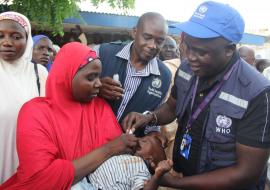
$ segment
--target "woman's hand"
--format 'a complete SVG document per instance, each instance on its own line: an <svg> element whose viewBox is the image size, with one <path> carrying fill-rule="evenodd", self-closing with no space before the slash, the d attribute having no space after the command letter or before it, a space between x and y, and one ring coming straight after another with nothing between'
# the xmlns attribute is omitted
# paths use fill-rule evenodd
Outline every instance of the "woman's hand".
<svg viewBox="0 0 270 190"><path fill-rule="evenodd" d="M112 141L111 141L106 145L109 151L112 151L113 155L123 154L126 153L133 154L137 145L138 141L138 140L134 135L128 134L122 134L121 136L117 138Z"/></svg>

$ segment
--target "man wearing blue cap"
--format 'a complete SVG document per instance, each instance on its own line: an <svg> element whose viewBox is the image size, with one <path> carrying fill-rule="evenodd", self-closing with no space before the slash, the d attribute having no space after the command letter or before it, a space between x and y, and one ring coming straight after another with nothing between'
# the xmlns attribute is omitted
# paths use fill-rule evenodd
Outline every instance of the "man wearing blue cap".
<svg viewBox="0 0 270 190"><path fill-rule="evenodd" d="M266 165L269 154L270 140L270 98L270 83L240 58L235 45L241 40L244 30L244 22L240 14L230 6L220 3L210 1L201 4L189 20L176 26L184 32L184 42L186 49L187 61L182 62L175 76L175 81L170 97L167 102L151 113L146 115L132 112L123 120L123 127L127 130L135 130L151 122L163 125L172 121L176 118L178 119L178 127L175 140L173 158L173 170L183 174L184 178L178 178L168 173L162 177L161 185L178 188L187 189L246 189L251 190L264 189L266 174Z"/></svg>

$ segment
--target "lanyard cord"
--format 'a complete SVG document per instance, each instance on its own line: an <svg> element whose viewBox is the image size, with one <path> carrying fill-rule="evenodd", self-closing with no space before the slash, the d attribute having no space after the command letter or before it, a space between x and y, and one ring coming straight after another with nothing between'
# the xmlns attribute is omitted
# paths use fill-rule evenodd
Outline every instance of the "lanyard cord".
<svg viewBox="0 0 270 190"><path fill-rule="evenodd" d="M189 132L193 123L198 117L201 112L205 109L208 104L214 97L220 89L228 79L233 71L239 63L239 61L233 65L230 69L223 77L222 81L215 85L205 98L203 100L194 112L190 114L187 124L186 129L186 135ZM199 78L197 75L196 80L196 81L192 88L193 89L192 93L191 108L191 113L194 103L198 85Z"/></svg>

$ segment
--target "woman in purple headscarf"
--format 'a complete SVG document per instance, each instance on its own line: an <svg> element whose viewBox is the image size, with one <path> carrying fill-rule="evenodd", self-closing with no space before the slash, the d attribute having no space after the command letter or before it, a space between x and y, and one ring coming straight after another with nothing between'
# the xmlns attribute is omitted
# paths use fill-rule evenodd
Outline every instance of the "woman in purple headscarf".
<svg viewBox="0 0 270 190"><path fill-rule="evenodd" d="M53 44L52 42L47 36L43 35L37 35L33 37L33 47L32 62L39 64L40 64L46 67L48 71L50 70L52 62L51 57L53 53Z"/></svg>

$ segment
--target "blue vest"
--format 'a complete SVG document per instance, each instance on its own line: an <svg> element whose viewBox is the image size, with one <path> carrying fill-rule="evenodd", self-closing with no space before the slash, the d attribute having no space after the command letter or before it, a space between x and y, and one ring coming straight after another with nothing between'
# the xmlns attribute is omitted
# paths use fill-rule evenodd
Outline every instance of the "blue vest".
<svg viewBox="0 0 270 190"><path fill-rule="evenodd" d="M156 75L152 74L146 77L142 77L142 80L136 91L133 96L128 103L119 121L120 122L128 113L133 111L141 113L147 110L153 110L159 106L163 100L166 95L170 85L171 79L171 74L168 68L164 65L162 61L158 60L158 66L160 71L160 75ZM109 43L100 45L99 54L102 64L102 72L101 76L103 77L108 76L112 77L115 73L119 75L119 79L122 85L124 84L126 76L126 69L128 61L116 56L117 53L123 49L126 44L120 43ZM119 107L121 103L121 100L116 100L112 101L108 101L112 108L116 116ZM160 85L154 85L155 81L161 81Z"/></svg>
<svg viewBox="0 0 270 190"><path fill-rule="evenodd" d="M231 74L230 78L226 81L217 94L210 103L209 107L210 109L206 124L204 127L200 158L199 163L198 173L201 173L229 166L236 163L235 147L236 137L235 138L236 129L230 126L238 127L238 126L226 124L229 121L241 120L246 112L249 102L264 90L270 87L270 82L257 71L246 63L241 59L238 65ZM180 66L176 73L176 79L175 84L177 87L177 99L176 114L179 121L180 121L184 114L190 99L192 92L192 82L195 77L187 62L183 62ZM258 189L258 187L251 187L250 189ZM225 117L225 120L221 119ZM221 123L225 121L225 124Z"/></svg>

